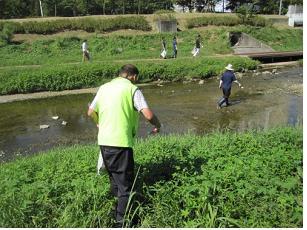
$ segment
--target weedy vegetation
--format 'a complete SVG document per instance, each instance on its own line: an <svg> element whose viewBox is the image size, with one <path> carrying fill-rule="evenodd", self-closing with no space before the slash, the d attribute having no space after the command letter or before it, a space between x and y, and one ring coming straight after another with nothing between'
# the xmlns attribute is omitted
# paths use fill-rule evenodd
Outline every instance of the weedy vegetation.
<svg viewBox="0 0 307 230"><path fill-rule="evenodd" d="M3 70L0 74L0 94L8 94L25 93L43 91L57 91L69 89L76 89L100 86L103 83L117 76L120 68L125 62L116 62L111 63L105 62L97 63L88 63L83 65L73 64L67 65L45 66L35 68L22 69L24 68ZM185 59L171 60L164 62L161 60L154 63L150 61L131 61L130 63L134 64L139 68L140 72L139 78L140 82L148 82L160 79L168 81L173 81L188 80L192 78L207 78L218 75L223 71L225 66L230 62L234 65L237 71L241 71L247 69L256 69L258 62L244 57L208 58L205 57L194 60L187 66Z"/></svg>
<svg viewBox="0 0 307 230"><path fill-rule="evenodd" d="M108 32L117 30L122 29L133 29L147 31L151 30L151 27L144 17L140 16L118 16L120 17L108 18L98 18L88 17L69 19L59 19L36 21L26 21L22 22L8 21L0 21L0 29L2 29L5 25L9 24L13 29L14 33L35 34L50 34L67 30L83 30L89 32Z"/></svg>
<svg viewBox="0 0 307 230"><path fill-rule="evenodd" d="M284 127L265 131L250 131L243 133L213 133L206 136L158 136L143 140L138 140L135 149L136 170L139 169L131 202L131 208L127 209L126 226L141 227L203 227L288 228L303 228L303 129L295 127ZM94 145L74 146L67 148L60 148L30 157L18 159L12 162L2 164L0 168L0 227L112 227L111 209L114 202L108 192L108 175L96 176L96 162L98 155L98 147Z"/></svg>
<svg viewBox="0 0 307 230"><path fill-rule="evenodd" d="M242 18L237 16L238 15L211 15L209 16L197 17L189 19L187 19L186 24L189 29L198 27L202 27L211 25L218 26L230 26L247 25L261 27L271 26L271 24L270 20L260 16L255 16L250 20L242 20Z"/></svg>

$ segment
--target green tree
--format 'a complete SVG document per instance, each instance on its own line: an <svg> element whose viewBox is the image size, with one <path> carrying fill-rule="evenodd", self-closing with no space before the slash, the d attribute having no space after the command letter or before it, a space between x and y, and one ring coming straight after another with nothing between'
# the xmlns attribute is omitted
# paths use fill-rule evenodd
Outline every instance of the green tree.
<svg viewBox="0 0 307 230"><path fill-rule="evenodd" d="M255 6L258 6L258 13L267 14L277 14L279 10L279 6L280 0L233 0L229 0L227 5L226 9L234 10L234 11L244 4L251 4ZM299 5L303 5L303 0L283 0L282 3L282 5L283 11L287 11L289 5L297 4Z"/></svg>
<svg viewBox="0 0 307 230"><path fill-rule="evenodd" d="M182 8L184 12L184 8L188 7L189 11L191 12L194 6L194 1L192 0L177 0L176 3L177 4L182 7Z"/></svg>
<svg viewBox="0 0 307 230"><path fill-rule="evenodd" d="M106 4L110 1L108 0L95 0L95 3L102 8L102 12L101 12L104 16L106 13Z"/></svg>
<svg viewBox="0 0 307 230"><path fill-rule="evenodd" d="M62 16L73 16L84 15L88 11L87 6L87 1L83 0L63 0L59 2L59 8L62 8L61 12L62 14Z"/></svg>
<svg viewBox="0 0 307 230"><path fill-rule="evenodd" d="M77 16L91 14L132 14L136 13L141 14L149 14L161 9L165 9L168 10L172 9L175 0L41 0L43 7L44 15L49 16ZM39 0L0 0L0 18L22 18L31 16L34 17L40 16L40 11Z"/></svg>
<svg viewBox="0 0 307 230"><path fill-rule="evenodd" d="M3 44L7 44L11 43L12 40L14 35L14 29L12 25L13 24L7 23L6 24L5 23L1 32L0 30L0 45Z"/></svg>
<svg viewBox="0 0 307 230"><path fill-rule="evenodd" d="M1 14L1 18L20 18L30 16L38 16L39 14L39 2L35 0L1 0L0 7L1 5L1 11L0 9Z"/></svg>
<svg viewBox="0 0 307 230"><path fill-rule="evenodd" d="M215 7L217 3L221 1L222 0L194 0L197 11L201 12L206 9L206 11L214 12L215 11Z"/></svg>

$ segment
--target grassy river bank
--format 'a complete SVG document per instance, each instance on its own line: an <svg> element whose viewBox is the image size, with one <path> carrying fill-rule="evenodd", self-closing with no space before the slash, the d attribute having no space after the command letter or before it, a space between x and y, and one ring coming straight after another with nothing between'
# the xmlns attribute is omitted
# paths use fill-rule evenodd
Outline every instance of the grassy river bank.
<svg viewBox="0 0 307 230"><path fill-rule="evenodd" d="M261 41L272 46L277 51L302 50L302 30L285 28L240 26L233 27L204 27L191 29L176 33L178 44L178 56L176 60L171 59L172 55L172 47L171 43L174 33L166 33L162 35L157 33L140 34L132 35L123 30L122 35L92 33L82 37L75 35L54 38L46 36L37 40L20 40L0 47L0 95L37 92L42 91L55 91L95 87L117 75L118 70L121 65L128 63L135 64L140 70L140 82L154 81L158 79L174 81L196 78L201 79L219 75L228 63L232 63L236 71L255 70L259 63L246 57L233 56L228 34L230 31L244 32L249 34ZM91 63L81 63L82 55L80 46L84 38L88 38L89 49L93 58ZM191 52L195 42L195 38L199 33L202 38L203 47L199 57L193 58ZM161 39L163 35L167 39L168 60L159 59L161 48Z"/></svg>
<svg viewBox="0 0 307 230"><path fill-rule="evenodd" d="M133 227L264 227L268 228L279 227L303 227L303 175L302 171L303 153L303 135L302 128L283 127L265 131L250 131L243 133L214 133L207 136L157 136L144 140L138 140L135 149L136 170L140 168L136 180L136 192L133 203L134 209L127 212L127 224L131 223L133 218L139 220ZM0 201L0 227L108 227L112 225L110 213L114 201L108 193L109 182L106 173L96 176L96 162L99 148L95 145L79 146L59 148L30 157L21 158L12 162L1 164L0 171L1 194Z"/></svg>

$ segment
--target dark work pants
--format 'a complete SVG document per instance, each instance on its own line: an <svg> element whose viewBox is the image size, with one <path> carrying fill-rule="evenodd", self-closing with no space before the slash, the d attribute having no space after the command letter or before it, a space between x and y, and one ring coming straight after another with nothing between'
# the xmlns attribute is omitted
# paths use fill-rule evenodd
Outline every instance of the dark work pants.
<svg viewBox="0 0 307 230"><path fill-rule="evenodd" d="M227 107L229 104L229 103L228 99L231 93L231 88L222 88L223 92L223 97L218 103L219 107L220 105L220 108L225 101L226 105Z"/></svg>
<svg viewBox="0 0 307 230"><path fill-rule="evenodd" d="M173 58L177 58L177 50L175 49L173 49Z"/></svg>
<svg viewBox="0 0 307 230"><path fill-rule="evenodd" d="M105 166L110 178L110 188L112 195L118 198L118 201L116 209L116 221L121 222L123 221L130 193L132 188L134 177L134 165L133 150L132 148L118 147L104 146L100 146L101 151Z"/></svg>

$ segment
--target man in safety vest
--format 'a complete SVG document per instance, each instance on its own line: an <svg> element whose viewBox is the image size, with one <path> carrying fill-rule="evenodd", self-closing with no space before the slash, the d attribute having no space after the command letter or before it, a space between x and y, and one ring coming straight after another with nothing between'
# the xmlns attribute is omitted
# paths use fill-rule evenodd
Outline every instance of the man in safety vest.
<svg viewBox="0 0 307 230"><path fill-rule="evenodd" d="M146 101L142 93L132 82L136 82L139 71L134 65L129 64L122 66L118 77L103 85L99 89L95 97L88 110L88 115L93 117L96 122L99 129L98 134L98 144L100 147L104 163L110 179L111 193L118 198L118 202L116 206L116 227L122 227L126 208L134 179L134 168L133 147L134 141L138 128L139 113L142 113L145 118L154 126L153 132L158 133L161 126L159 120L148 106Z"/></svg>

